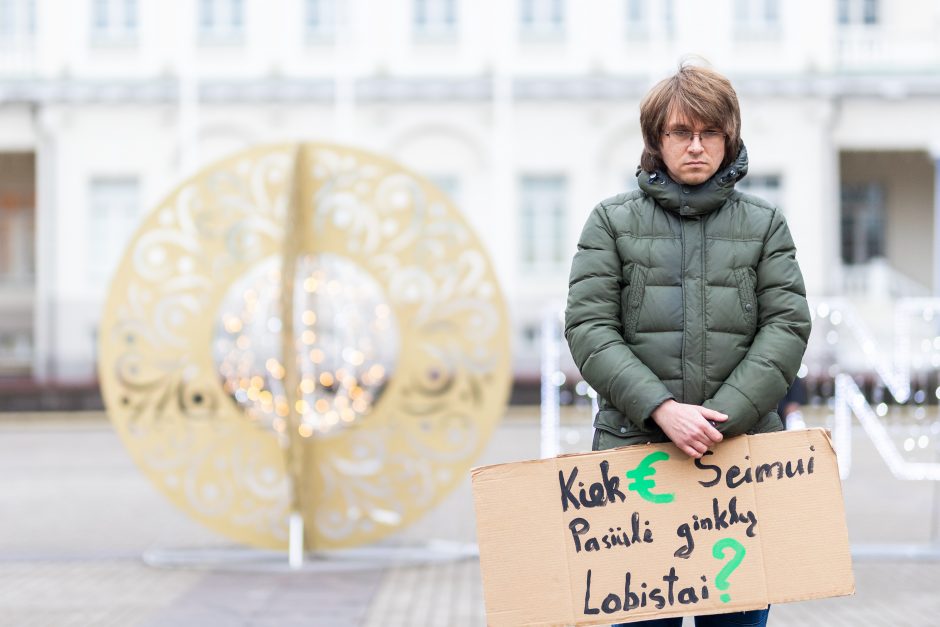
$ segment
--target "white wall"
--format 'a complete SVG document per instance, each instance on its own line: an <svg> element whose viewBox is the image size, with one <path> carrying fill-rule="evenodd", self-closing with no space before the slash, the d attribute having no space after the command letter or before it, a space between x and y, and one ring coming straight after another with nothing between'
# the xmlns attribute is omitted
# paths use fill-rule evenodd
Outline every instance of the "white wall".
<svg viewBox="0 0 940 627"><path fill-rule="evenodd" d="M172 3L140 0L140 34L134 47L96 46L89 35L89 2L40 3L34 85L84 84L87 96L38 97L33 104L6 103L0 109L0 150L36 150L40 271L37 281L37 374L52 355L61 378L79 380L92 376L92 334L106 286L89 284L84 267L88 185L95 176L134 176L140 181L142 211L148 211L193 169L255 143L306 140L341 141L386 154L427 175L459 175L461 208L492 256L518 328L538 322L546 304L564 302L568 267L548 275L526 275L518 265L518 180L523 175L563 174L567 181L567 245L572 254L585 216L598 201L619 192L638 162L641 145L637 118L640 97L650 84L672 72L683 53L701 53L735 81L741 97L745 137L754 174L780 174L783 202L811 294L832 293L838 285L839 157L840 150L926 150L940 143L940 89L935 78L903 74L903 64L890 76L873 78L872 86L846 88L837 72L840 62L834 0L780 3L780 32L770 37L738 37L732 21L732 0L705 3L677 0L674 37L663 30L661 3L647 3L653 10L648 37L626 33L623 2L568 2L564 36L538 40L519 35L515 1L459 2L459 29L452 39L417 38L411 26L411 0L340 2L349 21L334 41L307 42L302 26L301 0L274 3L246 0L245 40L231 45L201 45L196 37L193 0ZM433 83L439 79L481 79L496 96L424 101L412 98L348 98L298 101L244 98L240 87L228 102L201 103L187 135L174 96L98 105L104 87L144 81L178 82L181 73L208 84L231 79L262 90L266 79L337 79L341 88L361 79ZM882 41L925 40L939 31L936 4L907 1L880 5L888 26L877 30ZM548 78L555 97L512 97L500 80ZM585 96L571 80L612 80L615 97ZM896 223L891 246L901 265L912 266L903 249L904 232L919 225L906 219ZM517 348L519 363L533 364L537 356Z"/></svg>

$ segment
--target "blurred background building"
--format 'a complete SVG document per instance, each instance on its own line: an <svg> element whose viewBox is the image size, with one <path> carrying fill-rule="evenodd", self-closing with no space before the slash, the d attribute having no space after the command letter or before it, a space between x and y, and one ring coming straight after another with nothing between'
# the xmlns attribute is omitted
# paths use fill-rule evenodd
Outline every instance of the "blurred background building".
<svg viewBox="0 0 940 627"><path fill-rule="evenodd" d="M862 306L876 336L891 338L893 298L940 294L940 3L914 0L769 0L661 1L481 0L0 0L0 386L9 404L40 390L45 403L62 407L96 403L97 323L111 276L141 217L183 179L214 160L254 144L305 140L347 143L397 158L448 191L488 247L509 300L514 328L514 366L519 390L539 379L539 328L545 313L563 306L568 268L583 221L597 201L634 186L641 145L638 102L653 83L673 72L682 56L696 52L732 79L739 93L752 169L741 186L780 205L789 220L811 297L847 296ZM848 360L842 367L864 371L866 362Z"/></svg>

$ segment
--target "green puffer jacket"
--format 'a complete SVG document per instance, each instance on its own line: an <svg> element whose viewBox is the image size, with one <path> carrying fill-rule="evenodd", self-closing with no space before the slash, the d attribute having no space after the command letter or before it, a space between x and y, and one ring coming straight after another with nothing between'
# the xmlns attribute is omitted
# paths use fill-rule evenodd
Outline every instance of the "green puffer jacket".
<svg viewBox="0 0 940 627"><path fill-rule="evenodd" d="M640 189L605 200L593 210L583 230L572 265L566 313L566 338L581 375L599 394L599 411L595 419L594 450L639 443L668 441L651 417L652 411L667 399L709 407L730 416L716 427L726 436L782 430L781 420L773 410L796 375L810 335L811 322L794 245L783 215L768 203L733 189L747 171L747 154L743 147L736 161L699 186L687 186L672 181L664 172L638 172Z"/></svg>

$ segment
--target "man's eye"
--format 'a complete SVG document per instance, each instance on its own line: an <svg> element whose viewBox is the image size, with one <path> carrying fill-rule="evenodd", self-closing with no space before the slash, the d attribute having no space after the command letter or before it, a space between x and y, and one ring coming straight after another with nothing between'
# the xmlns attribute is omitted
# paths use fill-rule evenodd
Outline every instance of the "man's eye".
<svg viewBox="0 0 940 627"><path fill-rule="evenodd" d="M703 132L702 131L701 135L703 139L715 139L723 135L722 131L712 130L707 130Z"/></svg>
<svg viewBox="0 0 940 627"><path fill-rule="evenodd" d="M675 130L671 133L678 139L684 139L682 140L690 139L692 135L692 132L687 130Z"/></svg>

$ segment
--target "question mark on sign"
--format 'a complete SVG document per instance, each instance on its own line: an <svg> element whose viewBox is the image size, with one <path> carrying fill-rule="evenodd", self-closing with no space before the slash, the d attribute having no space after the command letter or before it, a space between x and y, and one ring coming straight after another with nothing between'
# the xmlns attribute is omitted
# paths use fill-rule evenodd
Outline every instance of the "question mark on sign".
<svg viewBox="0 0 940 627"><path fill-rule="evenodd" d="M726 549L731 548L734 552L734 557L727 562L719 572L715 579L716 586L721 590L727 590L730 585L727 579L743 560L746 553L746 549L741 543L734 539L730 538L718 540L713 547L713 556L719 560L724 559ZM729 594L725 593L720 596L721 601L725 603L729 602L731 598Z"/></svg>

